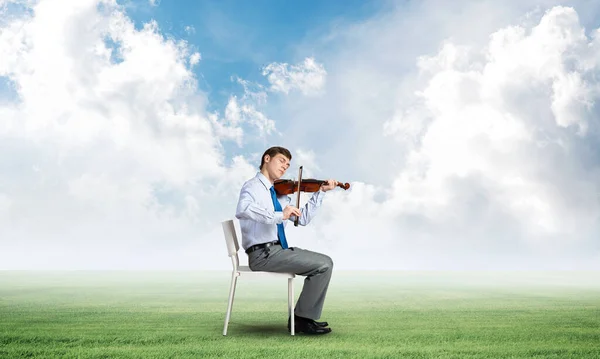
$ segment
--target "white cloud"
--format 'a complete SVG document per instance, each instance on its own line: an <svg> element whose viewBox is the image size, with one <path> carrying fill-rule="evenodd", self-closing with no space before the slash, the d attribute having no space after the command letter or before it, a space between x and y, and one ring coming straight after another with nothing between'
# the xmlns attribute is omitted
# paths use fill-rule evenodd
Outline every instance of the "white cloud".
<svg viewBox="0 0 600 359"><path fill-rule="evenodd" d="M257 136L264 141L268 135L275 131L275 122L267 117L265 114L258 110L254 101L245 96L241 98L242 104L236 96L231 96L226 107L224 118L220 119L216 113L209 116L210 120L214 127L216 135L223 140L233 140L240 148L244 143L244 131L243 127L248 127L254 129L250 134Z"/></svg>
<svg viewBox="0 0 600 359"><path fill-rule="evenodd" d="M185 42L164 38L155 22L146 23L139 31L119 6L112 3L87 0L74 2L38 2L32 11L8 18L0 31L0 75L9 79L17 91L17 100L0 101L0 144L0 179L3 195L0 201L0 262L3 268L189 268L198 266L198 257L181 261L180 253L192 249L202 256L203 249L197 244L199 236L228 215L235 199L229 188L249 176L247 163L241 156L227 166L216 130L205 110L206 97L197 91L195 78L187 64L193 65L199 54L191 54Z"/></svg>
<svg viewBox="0 0 600 359"><path fill-rule="evenodd" d="M464 16L461 23L442 22L439 27L449 30L437 41L438 49L406 57L411 45L401 28L413 20L423 27L431 25L406 9L348 29L341 29L344 46L337 47L327 56L320 53L328 68L327 97L292 105L279 116L294 116L294 124L287 130L319 139L307 148L317 152L324 177L334 171L342 173L339 179L354 178L351 192L336 191L328 195L312 229L292 230L292 244L324 251L336 259L339 267L353 267L359 260L364 268L452 269L597 269L598 252L594 242L600 228L599 177L597 103L599 95L597 29L586 32L573 8L555 7L524 22L512 20L484 34ZM454 37L463 27L472 29L473 38L467 32ZM425 45L436 37L418 37ZM465 14L476 8L461 4ZM432 11L435 2L430 2L422 7ZM403 43L401 50L393 49L392 43ZM483 13L497 13L492 5ZM296 142L306 146L304 137Z"/></svg>
<svg viewBox="0 0 600 359"><path fill-rule="evenodd" d="M259 136L264 138L275 131L275 122L259 111L251 104L244 104L241 108L241 113L247 122L257 128Z"/></svg>
<svg viewBox="0 0 600 359"><path fill-rule="evenodd" d="M256 104L256 106L263 106L267 103L268 95L264 88L261 84L256 83L236 77L233 77L232 80L243 86L244 93L241 99L250 103Z"/></svg>
<svg viewBox="0 0 600 359"><path fill-rule="evenodd" d="M201 59L201 57L200 53L196 52L190 56L190 65L193 65L191 66L198 64Z"/></svg>
<svg viewBox="0 0 600 359"><path fill-rule="evenodd" d="M263 76L266 76L268 81L271 85L270 90L276 92L282 92L286 94L297 88L303 95L317 95L322 93L325 85L327 73L323 65L316 62L314 58L310 57L304 60L300 65L290 65L286 63L271 63L263 68Z"/></svg>
<svg viewBox="0 0 600 359"><path fill-rule="evenodd" d="M163 38L155 22L136 30L128 17L115 4L84 1L69 4L41 2L31 14L6 20L0 33L0 75L9 79L17 91L17 101L0 101L0 258L3 268L229 268L219 222L232 217L241 184L256 173L258 156L247 149L272 141L281 130L297 164L305 166L305 176L352 182L351 191L335 190L328 193L316 219L309 227L288 227L290 244L331 254L337 268L464 269L598 269L596 238L600 229L598 133L598 31L585 30L575 10L555 6L547 13L529 13L520 2L502 4L458 2L456 11L446 13L435 0L411 4L359 24L335 28L321 44L309 43L311 51L298 47L298 53L315 53L323 65L310 58L297 65L274 63L263 69L270 88L237 78L245 94L230 97L222 115L205 113L209 100L196 90L193 55L185 42ZM228 160L224 152L228 140L237 143L246 153ZM267 98L268 91L321 96ZM582 6L579 15L594 14Z"/></svg>
<svg viewBox="0 0 600 359"><path fill-rule="evenodd" d="M293 161L297 166L295 167L303 166L303 178L314 178L315 174L320 172L322 170L318 164L318 160L316 155L313 150L307 150L300 148L295 151L293 157ZM294 170L294 175L297 179L297 173Z"/></svg>
<svg viewBox="0 0 600 359"><path fill-rule="evenodd" d="M8 211L11 205L11 201L7 195L2 193L0 193L0 214L5 215Z"/></svg>
<svg viewBox="0 0 600 359"><path fill-rule="evenodd" d="M189 35L194 34L196 31L194 26L190 25L189 25L184 28L185 32Z"/></svg>
<svg viewBox="0 0 600 359"><path fill-rule="evenodd" d="M420 62L422 70L428 73L425 88L417 95L423 103L412 108L401 108L400 113L418 112L414 117L396 115L394 120L387 123L387 129L394 128L400 135L406 127L410 137L414 124L406 123L413 118L433 118L424 130L419 122L420 144L409 151L407 165L395 180L392 197L387 208L401 218L413 215L424 216L428 224L425 231L455 242L458 255L477 240L514 252L501 242L508 240L515 246L528 248L534 260L550 251L559 257L561 250L586 251L589 235L597 229L596 220L600 214L598 199L589 197L597 191L599 163L585 163L574 149L586 141L585 132L595 115L590 105L598 99L598 83L592 74L599 70L597 64L591 67L586 49L593 43L584 36L574 9L557 7L549 11L532 30L516 27L500 30L492 35L483 64L477 56L470 56L468 51L448 44L437 55Z"/></svg>
<svg viewBox="0 0 600 359"><path fill-rule="evenodd" d="M486 62L480 65L476 59L469 61L470 67L464 70L460 64L449 63L447 53L460 51L450 45L445 46L437 56L423 61L431 65L422 65L423 71L430 71L430 76L426 88L419 94L426 108L418 107L414 111L421 111L421 117L434 116L420 141L422 145L408 153L409 165L395 182L396 198L395 206L399 208L411 208L415 201L437 215L439 209L450 210L459 200L448 186L454 180L470 183L470 176L478 176L477 182L486 182L487 191L485 200L494 206L499 206L515 216L515 220L526 227L530 235L572 235L589 223L600 213L597 201L566 206L563 196L572 197L578 190L574 183L585 181L589 185L579 189L581 197L596 186L597 176L576 159L559 141L567 141L567 147L584 140L583 133L560 129L571 125L581 130L586 129L594 115L589 107L598 97L598 83L591 74L599 69L581 67L579 63L587 54L580 55L577 50L591 45L586 37L557 36L561 33L583 33L573 9L556 7L547 13L529 36L525 36L525 29L512 28L495 33L488 48ZM547 104L546 113L541 109L528 113L527 106L512 98L528 99ZM400 130L411 125L400 124L408 119L398 115L395 120L387 125ZM547 166L575 169L577 174L565 174ZM571 82L563 80L568 77L580 79L576 90ZM423 197L416 195L424 185L426 189ZM558 98L569 106L557 106ZM540 161L536 158L543 154L547 159ZM547 178L548 173L554 173L553 178Z"/></svg>
<svg viewBox="0 0 600 359"><path fill-rule="evenodd" d="M241 121L241 116L239 106L238 106L236 97L231 97L225 109L225 119L220 120L217 114L210 115L209 117L215 129L217 136L224 140L231 140L235 141L237 145L241 147L242 145L244 130L240 127Z"/></svg>

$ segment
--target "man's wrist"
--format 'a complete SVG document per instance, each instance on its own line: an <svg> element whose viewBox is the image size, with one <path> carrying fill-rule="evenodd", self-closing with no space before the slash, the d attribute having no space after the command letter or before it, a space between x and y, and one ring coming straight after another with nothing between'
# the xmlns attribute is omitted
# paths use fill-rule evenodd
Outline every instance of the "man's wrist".
<svg viewBox="0 0 600 359"><path fill-rule="evenodd" d="M275 212L276 225L277 224L279 224L283 222L284 220L283 216L283 212Z"/></svg>

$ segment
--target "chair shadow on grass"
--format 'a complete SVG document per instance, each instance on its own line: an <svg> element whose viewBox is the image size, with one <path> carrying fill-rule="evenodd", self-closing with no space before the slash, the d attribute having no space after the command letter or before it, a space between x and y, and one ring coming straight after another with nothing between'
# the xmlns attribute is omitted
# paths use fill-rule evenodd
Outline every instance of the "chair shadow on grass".
<svg viewBox="0 0 600 359"><path fill-rule="evenodd" d="M231 335L238 335L261 336L274 336L272 335L291 336L287 328L287 323L264 322L258 323L240 323L230 322L230 327ZM227 336L231 336L230 335L229 331Z"/></svg>

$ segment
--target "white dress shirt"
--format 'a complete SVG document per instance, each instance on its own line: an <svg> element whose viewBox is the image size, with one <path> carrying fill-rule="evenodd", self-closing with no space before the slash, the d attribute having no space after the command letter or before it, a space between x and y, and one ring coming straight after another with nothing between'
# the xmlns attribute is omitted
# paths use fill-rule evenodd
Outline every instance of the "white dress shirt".
<svg viewBox="0 0 600 359"><path fill-rule="evenodd" d="M277 231L277 224L284 222L284 226L288 223L283 221L283 212L275 212L270 190L272 185L268 179L259 171L255 177L245 182L241 189L235 217L239 219L242 235L242 246L245 250L253 245L274 241L278 240ZM314 216L317 208L321 205L325 192L321 190L314 193L304 207L300 208L301 214L299 221L299 225L305 225L309 223ZM291 197L287 195L277 195L282 209L291 203ZM292 221L296 218L292 216L288 219Z"/></svg>

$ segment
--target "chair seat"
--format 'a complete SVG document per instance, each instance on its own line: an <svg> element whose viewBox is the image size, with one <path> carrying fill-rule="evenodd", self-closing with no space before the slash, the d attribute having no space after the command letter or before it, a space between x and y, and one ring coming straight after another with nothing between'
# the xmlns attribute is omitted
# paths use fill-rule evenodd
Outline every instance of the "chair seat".
<svg viewBox="0 0 600 359"><path fill-rule="evenodd" d="M252 278L253 277L259 278L263 277L278 278L286 278L288 290L288 318L290 318L290 335L295 335L294 310L294 285L295 273L282 273L259 271L253 271L247 266L240 266L238 254L239 248L239 244L237 239L237 235L233 220L227 220L222 222L223 229L229 257L231 258L233 268L232 273L228 304L224 322L223 335L227 335L227 331L231 315L237 282L241 276Z"/></svg>
<svg viewBox="0 0 600 359"><path fill-rule="evenodd" d="M273 272L257 271L253 271L248 267L250 266L239 266L237 271L240 275L244 274L245 276L249 275L256 276L262 276L290 278L295 278L295 274L293 273L283 273Z"/></svg>

